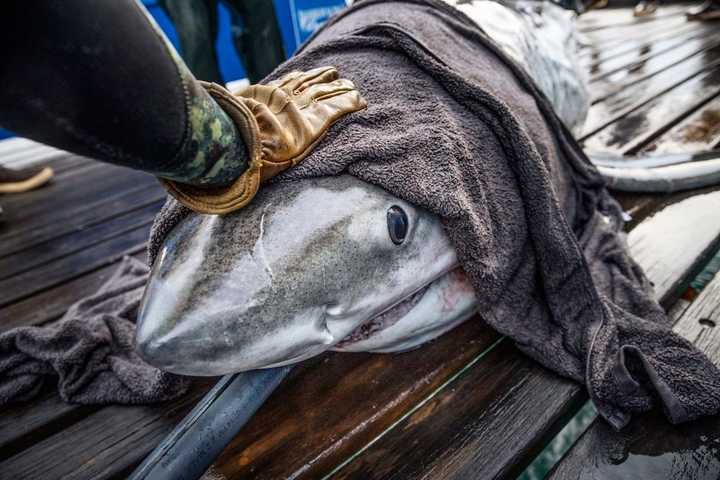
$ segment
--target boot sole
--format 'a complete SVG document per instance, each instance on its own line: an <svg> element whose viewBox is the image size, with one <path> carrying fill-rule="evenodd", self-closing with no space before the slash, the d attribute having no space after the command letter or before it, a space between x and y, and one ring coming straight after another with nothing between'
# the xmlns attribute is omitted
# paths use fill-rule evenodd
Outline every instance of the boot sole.
<svg viewBox="0 0 720 480"><path fill-rule="evenodd" d="M39 187L45 184L53 177L54 173L50 167L46 167L33 177L22 181L1 183L0 184L0 193L20 193L29 191Z"/></svg>

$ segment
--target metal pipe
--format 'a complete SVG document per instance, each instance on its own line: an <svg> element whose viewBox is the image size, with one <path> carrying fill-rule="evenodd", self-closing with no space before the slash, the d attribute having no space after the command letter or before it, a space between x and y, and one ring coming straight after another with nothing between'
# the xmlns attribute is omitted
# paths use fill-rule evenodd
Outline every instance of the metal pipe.
<svg viewBox="0 0 720 480"><path fill-rule="evenodd" d="M710 186L720 183L720 157L715 159L653 168L611 168L599 166L598 170L605 179L609 188L622 191L635 192L658 192L667 193Z"/></svg>
<svg viewBox="0 0 720 480"><path fill-rule="evenodd" d="M226 446L231 441L291 370L291 366L280 367L233 374L224 376L198 404L155 449L130 476L130 480L195 480L201 477Z"/></svg>
<svg viewBox="0 0 720 480"><path fill-rule="evenodd" d="M595 165L599 167L618 168L622 169L629 168L654 168L715 159L720 157L720 151L712 150L695 152L665 153L656 154L650 153L637 156L626 156L618 153L608 152L586 151L586 154Z"/></svg>

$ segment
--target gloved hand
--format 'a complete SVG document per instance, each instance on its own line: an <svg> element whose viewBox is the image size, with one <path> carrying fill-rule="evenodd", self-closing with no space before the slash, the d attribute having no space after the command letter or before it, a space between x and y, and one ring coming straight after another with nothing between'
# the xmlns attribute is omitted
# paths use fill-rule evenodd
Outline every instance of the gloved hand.
<svg viewBox="0 0 720 480"><path fill-rule="evenodd" d="M229 187L200 188L167 180L160 180L172 195L181 203L194 211L211 214L224 214L240 209L255 196L260 184L296 164L308 155L332 124L346 114L363 109L368 105L350 80L338 78L338 71L332 67L322 67L305 72L295 71L265 85L253 85L234 95L221 86L202 82L210 94L233 119L248 148L252 165Z"/></svg>

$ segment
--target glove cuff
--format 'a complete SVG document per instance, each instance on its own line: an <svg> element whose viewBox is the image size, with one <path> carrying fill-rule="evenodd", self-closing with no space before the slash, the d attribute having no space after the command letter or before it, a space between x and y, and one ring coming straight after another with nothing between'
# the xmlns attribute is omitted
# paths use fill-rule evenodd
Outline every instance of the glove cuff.
<svg viewBox="0 0 720 480"><path fill-rule="evenodd" d="M225 88L217 84L200 81L200 83L220 106L233 120L248 151L250 159L250 165L244 173L228 186L203 188L181 183L166 179L160 179L161 184L179 203L196 212L206 214L226 214L242 208L249 203L256 194L262 179L262 148L258 124L249 108L239 99Z"/></svg>

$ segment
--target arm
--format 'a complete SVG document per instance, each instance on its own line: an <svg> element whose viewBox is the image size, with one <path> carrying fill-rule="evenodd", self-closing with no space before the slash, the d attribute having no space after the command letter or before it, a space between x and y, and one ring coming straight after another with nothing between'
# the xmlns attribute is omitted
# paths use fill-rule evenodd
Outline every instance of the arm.
<svg viewBox="0 0 720 480"><path fill-rule="evenodd" d="M84 155L152 173L162 179L162 183L177 200L197 212L215 214L230 213L250 202L261 183L302 160L334 122L344 115L365 108L366 104L351 81L340 79L334 67L322 67L303 72L292 72L266 85L255 85L234 96L222 86L196 81L141 5L134 0L27 0L10 0L0 17L0 125L35 140Z"/></svg>
<svg viewBox="0 0 720 480"><path fill-rule="evenodd" d="M145 171L166 179L199 186L219 186L229 184L248 168L248 153L236 125L195 79L141 5L132 0L61 1L35 0L24 2L10 0L4 7L0 20L0 125L29 138L83 155Z"/></svg>

